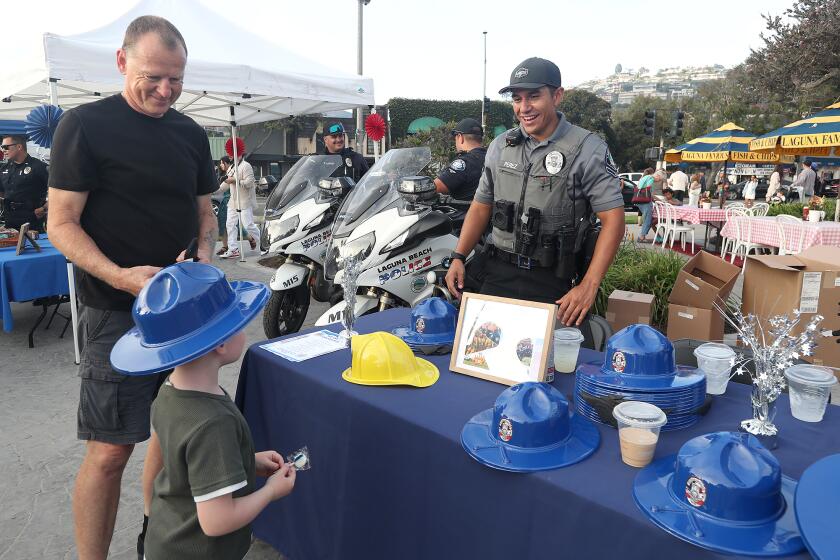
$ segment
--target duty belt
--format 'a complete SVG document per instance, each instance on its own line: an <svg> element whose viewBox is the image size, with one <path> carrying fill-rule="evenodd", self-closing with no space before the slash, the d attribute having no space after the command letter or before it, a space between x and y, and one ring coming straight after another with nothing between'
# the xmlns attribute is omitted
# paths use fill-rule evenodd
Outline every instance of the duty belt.
<svg viewBox="0 0 840 560"><path fill-rule="evenodd" d="M529 270L535 268L550 268L550 265L542 265L539 260L523 255L506 251L494 246L493 251L493 255L498 259L504 262L512 264L519 268Z"/></svg>

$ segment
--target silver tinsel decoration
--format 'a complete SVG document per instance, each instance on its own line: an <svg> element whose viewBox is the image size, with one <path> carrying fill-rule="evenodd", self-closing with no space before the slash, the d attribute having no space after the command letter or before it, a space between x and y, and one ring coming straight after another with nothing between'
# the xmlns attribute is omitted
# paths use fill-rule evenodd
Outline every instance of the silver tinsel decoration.
<svg viewBox="0 0 840 560"><path fill-rule="evenodd" d="M344 329L339 335L346 338L349 346L350 337L359 333L353 331L353 325L355 321L355 307L356 299L357 281L362 269L362 263L363 259L358 255L348 255L343 260L343 273L340 283L343 290L345 305L345 310L342 316L342 322Z"/></svg>
<svg viewBox="0 0 840 560"><path fill-rule="evenodd" d="M742 421L741 429L758 436L776 436L778 430L773 421L775 414L775 402L785 387L785 370L796 363L799 358L812 355L817 343L818 326L824 317L815 314L798 334L793 333L803 320L799 310L795 309L791 315L777 315L769 319L769 326L767 330L754 314L743 315L740 311L735 311L731 318L722 307L716 304L716 308L736 331L744 347L752 350L752 358L745 358L741 354L735 375L750 372L753 384L752 399L753 418ZM754 373L744 366L750 361L754 362Z"/></svg>

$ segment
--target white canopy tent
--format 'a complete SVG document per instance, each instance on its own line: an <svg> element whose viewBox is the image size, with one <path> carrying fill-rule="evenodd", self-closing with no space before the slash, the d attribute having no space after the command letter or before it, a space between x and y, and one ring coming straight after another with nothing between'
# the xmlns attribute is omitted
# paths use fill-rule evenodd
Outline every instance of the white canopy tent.
<svg viewBox="0 0 840 560"><path fill-rule="evenodd" d="M19 45L15 57L0 67L0 119L24 119L33 108L40 104L50 103L69 109L122 91L123 78L116 67L116 51L121 46L125 30L132 20L142 15L156 15L166 18L177 27L184 37L188 50L183 92L174 108L206 126L230 125L234 140L237 125L256 123L294 115L318 113L374 104L372 80L360 76L338 72L311 61L252 34L194 0L141 0L137 5L114 21L98 29L75 35L64 36L48 33L33 36L30 44ZM76 300L72 264L68 265L76 363L79 359Z"/></svg>

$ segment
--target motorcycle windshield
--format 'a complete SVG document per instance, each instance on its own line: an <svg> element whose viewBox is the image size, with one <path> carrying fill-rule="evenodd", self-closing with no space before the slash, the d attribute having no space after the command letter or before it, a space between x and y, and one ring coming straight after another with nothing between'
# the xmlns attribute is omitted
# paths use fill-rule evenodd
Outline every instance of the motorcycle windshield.
<svg viewBox="0 0 840 560"><path fill-rule="evenodd" d="M273 190L266 202L265 210L267 218L279 215L286 208L317 193L319 180L331 176L343 163L340 155L313 155L304 157L297 161Z"/></svg>
<svg viewBox="0 0 840 560"><path fill-rule="evenodd" d="M333 237L346 237L360 223L369 217L375 215L399 198L396 188L399 178L416 175L431 162L431 152L429 147L392 149L385 153L369 170L347 196L340 207L332 228Z"/></svg>

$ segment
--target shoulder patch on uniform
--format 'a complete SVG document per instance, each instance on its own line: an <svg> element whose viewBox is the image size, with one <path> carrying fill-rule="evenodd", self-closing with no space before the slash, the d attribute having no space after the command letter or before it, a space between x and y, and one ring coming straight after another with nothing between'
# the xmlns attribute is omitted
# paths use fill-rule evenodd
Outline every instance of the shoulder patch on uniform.
<svg viewBox="0 0 840 560"><path fill-rule="evenodd" d="M451 170L455 172L462 171L466 168L466 165L463 159L456 159L451 162L450 166Z"/></svg>
<svg viewBox="0 0 840 560"><path fill-rule="evenodd" d="M613 177L618 179L618 172L617 167L609 150L609 148L606 148L605 155L605 169L608 174Z"/></svg>

